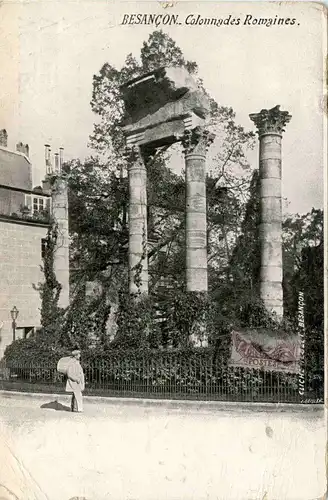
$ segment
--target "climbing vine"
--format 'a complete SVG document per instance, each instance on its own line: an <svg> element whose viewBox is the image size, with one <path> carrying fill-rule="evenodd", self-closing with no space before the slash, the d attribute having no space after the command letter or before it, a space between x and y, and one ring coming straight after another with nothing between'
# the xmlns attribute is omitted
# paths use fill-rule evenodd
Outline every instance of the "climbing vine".
<svg viewBox="0 0 328 500"><path fill-rule="evenodd" d="M42 270L44 274L44 282L38 285L41 299L41 324L44 338L52 344L59 340L57 333L61 329L63 321L63 311L58 304L62 286L57 280L54 268L54 257L58 236L58 223L52 220L47 232L44 249Z"/></svg>

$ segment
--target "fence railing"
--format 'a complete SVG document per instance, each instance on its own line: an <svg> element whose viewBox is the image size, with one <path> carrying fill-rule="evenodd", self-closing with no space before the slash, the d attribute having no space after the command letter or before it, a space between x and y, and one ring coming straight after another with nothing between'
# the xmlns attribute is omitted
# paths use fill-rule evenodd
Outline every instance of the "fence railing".
<svg viewBox="0 0 328 500"><path fill-rule="evenodd" d="M231 367L222 358L212 355L206 350L200 349L186 355L176 352L162 351L145 355L122 355L112 354L104 359L82 360L86 383L86 394L117 396L131 396L149 398L161 398L258 402L321 403L323 396L323 389L320 384L310 383L306 376L304 385L300 391L299 376L295 374ZM12 389L42 391L62 391L65 386L65 377L57 372L55 362L41 363L35 362L28 363L1 363L0 368L0 387Z"/></svg>

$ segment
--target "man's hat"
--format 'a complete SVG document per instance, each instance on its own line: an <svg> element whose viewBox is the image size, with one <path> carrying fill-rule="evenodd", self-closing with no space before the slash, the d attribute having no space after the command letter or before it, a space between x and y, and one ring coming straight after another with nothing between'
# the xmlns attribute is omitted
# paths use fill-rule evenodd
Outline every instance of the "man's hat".
<svg viewBox="0 0 328 500"><path fill-rule="evenodd" d="M74 356L78 354L80 354L81 351L78 349L76 349L72 351L72 355Z"/></svg>

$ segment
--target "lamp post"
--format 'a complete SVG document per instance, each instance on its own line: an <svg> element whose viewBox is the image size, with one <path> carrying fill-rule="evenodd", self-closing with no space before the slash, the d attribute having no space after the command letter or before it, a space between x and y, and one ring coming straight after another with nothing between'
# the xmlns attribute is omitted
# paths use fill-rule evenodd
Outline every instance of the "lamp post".
<svg viewBox="0 0 328 500"><path fill-rule="evenodd" d="M13 339L13 341L15 341L16 327L16 321L19 314L19 311L15 305L12 310L10 312L12 320Z"/></svg>

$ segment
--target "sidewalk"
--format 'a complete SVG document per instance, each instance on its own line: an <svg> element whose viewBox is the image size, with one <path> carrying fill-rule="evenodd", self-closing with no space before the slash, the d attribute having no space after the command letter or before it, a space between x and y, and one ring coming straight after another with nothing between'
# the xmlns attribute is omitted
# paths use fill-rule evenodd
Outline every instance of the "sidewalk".
<svg viewBox="0 0 328 500"><path fill-rule="evenodd" d="M324 404L305 404L283 403L258 403L242 402L220 401L186 400L155 399L139 398L115 397L93 396L83 396L84 404L97 405L122 405L127 406L156 408L157 407L171 409L184 409L184 411L209 411L248 412L257 412L300 413L300 415L310 413L322 417L324 410ZM25 399L30 401L43 400L63 401L70 407L70 395L63 393L34 393L15 391L0 390L0 397L5 400L12 399Z"/></svg>
<svg viewBox="0 0 328 500"><path fill-rule="evenodd" d="M322 497L325 489L325 462L324 458L325 430L322 408L282 408L266 405L260 410L236 403L157 401L86 397L84 414L75 414L67 411L69 396L61 395L57 399L54 395L8 394L1 391L0 406L0 483L8 489L6 494L0 490L0 494L7 500L70 500L76 496L89 500L247 500L307 500ZM17 496L10 497L8 491Z"/></svg>

